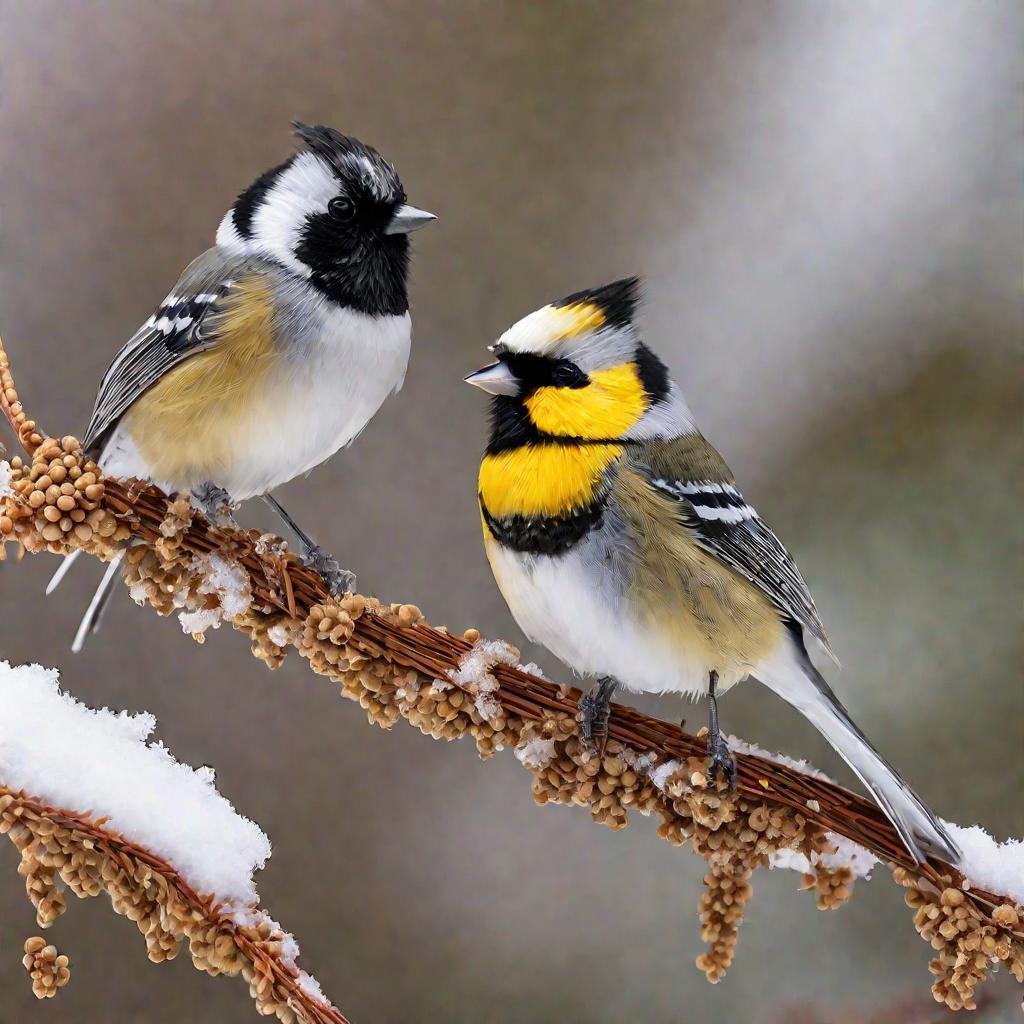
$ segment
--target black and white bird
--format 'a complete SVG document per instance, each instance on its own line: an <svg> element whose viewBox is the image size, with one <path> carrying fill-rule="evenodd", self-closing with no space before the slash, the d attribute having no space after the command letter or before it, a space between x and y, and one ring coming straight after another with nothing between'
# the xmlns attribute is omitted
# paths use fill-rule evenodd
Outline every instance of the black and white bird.
<svg viewBox="0 0 1024 1024"><path fill-rule="evenodd" d="M698 430L687 404L664 364L642 341L633 323L639 283L629 279L553 302L517 322L493 347L498 361L465 379L493 395L492 432L479 473L479 502L487 555L499 587L522 630L575 670L598 678L597 685L581 702L583 740L605 733L610 697L618 684L630 690L709 696L708 752L713 774L722 769L734 780L735 765L718 729L717 695L753 676L796 708L824 735L864 782L918 862L931 853L954 865L960 853L941 823L860 732L811 659L811 651L834 657L813 600L791 556L740 491L726 462Z"/></svg>
<svg viewBox="0 0 1024 1024"><path fill-rule="evenodd" d="M261 495L296 533L306 561L323 574L337 593L351 588L355 579L302 531L270 494L275 488L319 465L360 433L385 400L402 386L410 353L411 329L407 291L410 233L436 218L410 205L398 175L376 150L331 128L294 123L300 149L285 162L263 173L240 195L221 222L214 246L191 263L155 312L116 355L101 383L83 446L108 475L147 480L169 493L188 492L211 517L221 515L246 499ZM113 561L83 619L73 646L76 651L96 628L118 566ZM67 558L47 588L51 593L70 566L74 555Z"/></svg>

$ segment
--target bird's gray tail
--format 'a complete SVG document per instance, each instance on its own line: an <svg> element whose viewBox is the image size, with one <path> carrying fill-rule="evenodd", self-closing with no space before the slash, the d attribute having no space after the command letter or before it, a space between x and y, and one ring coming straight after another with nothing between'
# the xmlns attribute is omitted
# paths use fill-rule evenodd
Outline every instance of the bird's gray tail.
<svg viewBox="0 0 1024 1024"><path fill-rule="evenodd" d="M103 577L92 598L80 623L72 644L72 651L76 653L81 651L89 635L97 632L101 624L103 615L113 592L113 586L124 555L123 548L109 562ZM69 571L81 552L77 550L66 556L46 587L46 595L52 594Z"/></svg>
<svg viewBox="0 0 1024 1024"><path fill-rule="evenodd" d="M802 713L825 737L861 780L897 831L903 843L918 863L923 863L928 855L957 867L961 857L961 852L940 821L887 761L879 754L852 720L839 700L803 651L791 663L759 675L762 682Z"/></svg>
<svg viewBox="0 0 1024 1024"><path fill-rule="evenodd" d="M48 597L55 591L81 554L81 549L76 549L62 559L62 562L51 578L46 588L45 593Z"/></svg>

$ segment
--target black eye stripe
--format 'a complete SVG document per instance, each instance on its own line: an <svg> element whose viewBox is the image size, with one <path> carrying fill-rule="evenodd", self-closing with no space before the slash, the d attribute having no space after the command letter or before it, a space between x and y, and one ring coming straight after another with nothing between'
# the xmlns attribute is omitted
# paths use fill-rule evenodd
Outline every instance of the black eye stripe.
<svg viewBox="0 0 1024 1024"><path fill-rule="evenodd" d="M515 353L500 353L498 357L510 367L523 386L523 393L527 394L541 387L554 387L580 389L591 383L589 377L574 363L566 359L555 359L531 354Z"/></svg>

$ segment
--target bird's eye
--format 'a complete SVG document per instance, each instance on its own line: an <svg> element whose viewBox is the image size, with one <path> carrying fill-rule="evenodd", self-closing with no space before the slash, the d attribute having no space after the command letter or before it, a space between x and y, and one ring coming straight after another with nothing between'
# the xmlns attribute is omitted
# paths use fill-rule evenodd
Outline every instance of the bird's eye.
<svg viewBox="0 0 1024 1024"><path fill-rule="evenodd" d="M355 207L351 200L343 196L338 196L331 199L328 204L328 211L332 217L340 222L346 222L351 221L355 213Z"/></svg>
<svg viewBox="0 0 1024 1024"><path fill-rule="evenodd" d="M589 379L585 373L574 363L568 360L559 360L553 367L551 373L552 384L557 387L578 389L587 386Z"/></svg>

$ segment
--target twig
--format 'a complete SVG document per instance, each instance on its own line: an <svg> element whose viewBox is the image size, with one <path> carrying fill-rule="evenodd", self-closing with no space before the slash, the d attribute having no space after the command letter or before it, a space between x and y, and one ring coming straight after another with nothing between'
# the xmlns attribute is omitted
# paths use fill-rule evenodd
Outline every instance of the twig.
<svg viewBox="0 0 1024 1024"><path fill-rule="evenodd" d="M254 924L241 924L210 898L200 897L171 865L157 855L117 834L85 812L52 807L42 801L0 785L0 833L8 833L22 855L22 871L41 926L46 927L63 911L63 899L56 888L55 873L81 898L107 891L116 910L132 918L146 937L151 959L162 960L175 954L182 939L188 939L194 965L213 974L243 974L262 1014L276 1013L282 1021L301 1021L305 1024L349 1024L339 1011L311 995L301 986L298 969L284 961L282 932L271 925L268 917L253 911Z"/></svg>

